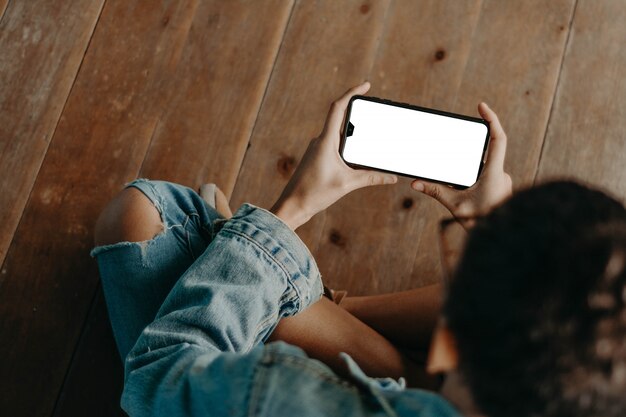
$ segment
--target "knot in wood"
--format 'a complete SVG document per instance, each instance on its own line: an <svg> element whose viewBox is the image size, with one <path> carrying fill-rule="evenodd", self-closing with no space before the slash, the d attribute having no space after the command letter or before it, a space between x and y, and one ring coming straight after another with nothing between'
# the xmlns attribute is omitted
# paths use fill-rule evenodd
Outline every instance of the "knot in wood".
<svg viewBox="0 0 626 417"><path fill-rule="evenodd" d="M295 168L296 162L295 158L291 156L283 155L285 156L280 157L277 163L277 170L283 177L288 178L291 176Z"/></svg>
<svg viewBox="0 0 626 417"><path fill-rule="evenodd" d="M338 230L334 229L333 228L330 232L329 239L331 243L337 246L341 247L345 247L346 243L347 243L346 239L342 236Z"/></svg>

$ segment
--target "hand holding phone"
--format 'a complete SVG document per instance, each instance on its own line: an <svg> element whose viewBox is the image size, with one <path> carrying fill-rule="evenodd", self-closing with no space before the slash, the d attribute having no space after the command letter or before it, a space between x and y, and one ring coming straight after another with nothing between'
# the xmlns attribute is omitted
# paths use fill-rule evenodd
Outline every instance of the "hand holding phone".
<svg viewBox="0 0 626 417"><path fill-rule="evenodd" d="M369 83L364 83L351 89L333 103L328 114L324 128L319 136L311 141L299 164L278 200L270 210L279 217L293 229L295 229L348 193L361 187L386 184L394 184L398 178L392 174L360 169L356 170L345 165L339 155L339 148L342 125L350 98L357 94L365 94L369 88Z"/></svg>
<svg viewBox="0 0 626 417"><path fill-rule="evenodd" d="M465 217L472 217L485 214L512 194L512 180L509 174L504 171L504 164L508 139L496 113L484 102L478 105L478 111L482 118L489 123L491 136L489 143L486 161L481 175L475 185L465 190L457 190L444 185L419 179L412 182L412 188L436 199L450 211L452 215L458 218Z"/></svg>
<svg viewBox="0 0 626 417"><path fill-rule="evenodd" d="M472 216L484 213L512 194L512 182L510 176L504 172L504 161L507 138L496 114L484 103L479 104L478 109L481 119L372 98L355 96L351 101L362 108L355 110L354 104L349 107L344 128L340 153L347 164L356 168L363 167L398 173L406 176L420 178L412 182L413 188L438 200L456 217ZM357 135L357 123L366 130Z"/></svg>

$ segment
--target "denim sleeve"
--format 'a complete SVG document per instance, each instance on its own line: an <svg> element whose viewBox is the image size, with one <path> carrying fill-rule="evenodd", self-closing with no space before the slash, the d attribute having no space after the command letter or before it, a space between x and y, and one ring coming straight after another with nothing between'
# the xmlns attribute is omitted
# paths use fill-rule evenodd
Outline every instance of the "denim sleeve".
<svg viewBox="0 0 626 417"><path fill-rule="evenodd" d="M205 251L178 281L166 299L153 322L146 327L126 359L125 370L125 386L122 398L122 406L131 416L166 415L170 417L182 415L243 415L257 365L262 359L264 347L259 346L268 336L281 318L297 313L321 297L322 289L319 271L309 251L295 233L276 217L267 211L245 203L229 221L225 223Z"/></svg>

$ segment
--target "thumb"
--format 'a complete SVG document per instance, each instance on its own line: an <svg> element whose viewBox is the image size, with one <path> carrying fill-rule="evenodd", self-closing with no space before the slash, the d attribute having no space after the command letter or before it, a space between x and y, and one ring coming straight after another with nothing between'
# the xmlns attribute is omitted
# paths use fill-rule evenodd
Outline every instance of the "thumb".
<svg viewBox="0 0 626 417"><path fill-rule="evenodd" d="M360 173L357 186L359 187L363 187L376 185L393 184L397 182L397 176L392 174L387 174L375 171L362 171Z"/></svg>
<svg viewBox="0 0 626 417"><path fill-rule="evenodd" d="M435 183L429 181L423 180L416 180L411 183L411 187L415 190L423 193L433 198L443 204L446 208L450 208L452 205L452 201L454 194L454 190L444 185Z"/></svg>

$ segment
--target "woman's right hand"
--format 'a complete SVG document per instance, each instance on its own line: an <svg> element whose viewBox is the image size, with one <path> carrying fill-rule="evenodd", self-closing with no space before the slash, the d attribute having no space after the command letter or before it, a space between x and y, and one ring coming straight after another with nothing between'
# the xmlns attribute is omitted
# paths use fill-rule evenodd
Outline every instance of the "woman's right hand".
<svg viewBox="0 0 626 417"><path fill-rule="evenodd" d="M481 176L473 186L464 190L457 190L449 186L435 183L420 179L411 183L412 188L430 196L443 204L456 218L471 217L485 214L512 194L512 179L504 170L504 164L507 142L506 135L495 112L488 107L486 103L479 103L478 110L480 114L490 125L491 138L488 149L486 162Z"/></svg>
<svg viewBox="0 0 626 417"><path fill-rule="evenodd" d="M349 90L332 104L323 130L319 137L311 141L302 159L278 200L270 210L294 230L307 221L314 215L328 207L348 193L360 188L374 185L393 184L398 181L395 175L364 169L353 169L345 164L339 153L341 131L350 99L355 95L365 94L370 89L370 84L366 82Z"/></svg>

